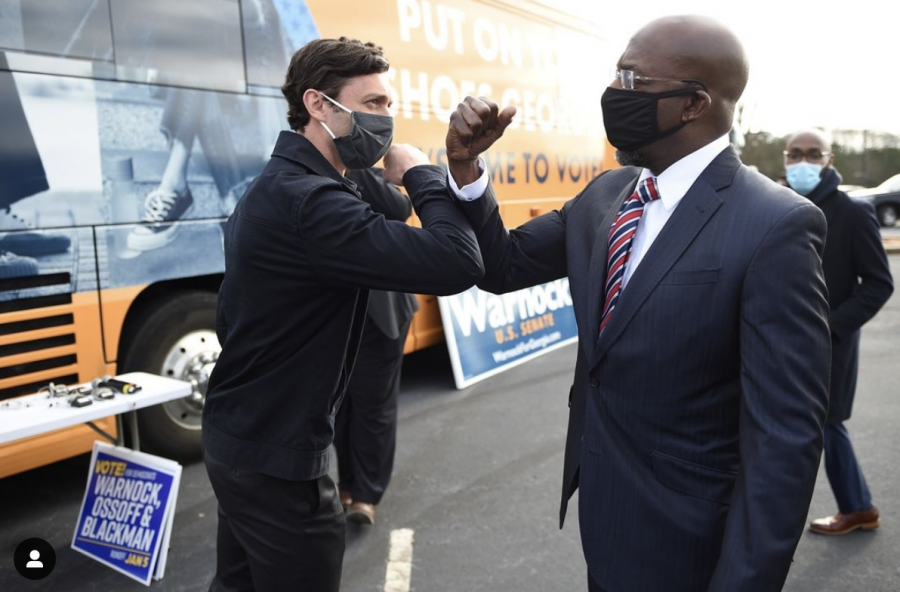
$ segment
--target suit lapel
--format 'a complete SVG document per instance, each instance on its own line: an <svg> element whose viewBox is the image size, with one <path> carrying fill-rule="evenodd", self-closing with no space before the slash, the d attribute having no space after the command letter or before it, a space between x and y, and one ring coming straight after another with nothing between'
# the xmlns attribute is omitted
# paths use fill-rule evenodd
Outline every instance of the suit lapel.
<svg viewBox="0 0 900 592"><path fill-rule="evenodd" d="M638 168L638 174L633 181L627 184L606 213L599 226L594 229L596 234L590 258L588 279L589 285L587 309L589 313L589 321L586 330L582 336L582 341L595 349L600 325L600 317L604 296L603 292L607 273L607 257L609 232L625 200L634 192L640 172Z"/></svg>
<svg viewBox="0 0 900 592"><path fill-rule="evenodd" d="M681 256L722 203L716 191L729 184L741 162L730 148L720 154L694 184L679 204L650 248L622 293L619 304L613 313L608 325L600 336L590 362L590 368L595 367L602 359L611 346L621 335L633 317L670 269ZM603 245L604 260L607 246ZM605 268L603 274L605 282Z"/></svg>

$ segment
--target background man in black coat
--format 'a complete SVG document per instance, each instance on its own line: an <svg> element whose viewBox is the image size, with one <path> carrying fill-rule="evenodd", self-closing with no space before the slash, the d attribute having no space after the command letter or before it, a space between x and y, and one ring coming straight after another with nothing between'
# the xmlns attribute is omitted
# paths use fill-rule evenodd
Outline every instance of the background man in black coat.
<svg viewBox="0 0 900 592"><path fill-rule="evenodd" d="M400 292L372 290L369 295L368 309L358 356L346 395L335 421L335 447L338 461L340 498L348 519L362 524L375 524L375 509L390 483L396 446L397 422L397 406L404 347L412 318L419 306L414 295ZM384 180L382 169L351 170L346 176L358 186L362 199L371 205L373 210L390 220L405 221L412 215L412 202L394 186Z"/></svg>
<svg viewBox="0 0 900 592"><path fill-rule="evenodd" d="M855 455L844 423L850 416L856 387L859 353L860 329L886 303L893 291L893 284L874 209L868 202L853 199L837 189L842 179L835 169L829 141L817 129L797 132L788 140L785 151L786 178L789 186L821 208L827 220L828 231L823 262L830 311L829 322L832 340L832 357L829 412L826 420L824 445L826 472L838 505L839 514L814 521L810 524L811 531L823 534L843 534L856 529L874 529L880 525L878 509L873 505L869 490Z"/></svg>

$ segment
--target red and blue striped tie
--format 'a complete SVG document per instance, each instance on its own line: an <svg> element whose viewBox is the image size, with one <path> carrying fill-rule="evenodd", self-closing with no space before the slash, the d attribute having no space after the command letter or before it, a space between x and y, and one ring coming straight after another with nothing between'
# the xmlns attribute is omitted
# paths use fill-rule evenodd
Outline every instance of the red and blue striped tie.
<svg viewBox="0 0 900 592"><path fill-rule="evenodd" d="M608 323L612 313L618 302L622 288L626 265L629 260L634 236L646 204L660 198L655 177L648 177L641 182L633 194L624 203L608 235L608 258L607 275L605 289L605 302L601 319L600 330L601 334Z"/></svg>

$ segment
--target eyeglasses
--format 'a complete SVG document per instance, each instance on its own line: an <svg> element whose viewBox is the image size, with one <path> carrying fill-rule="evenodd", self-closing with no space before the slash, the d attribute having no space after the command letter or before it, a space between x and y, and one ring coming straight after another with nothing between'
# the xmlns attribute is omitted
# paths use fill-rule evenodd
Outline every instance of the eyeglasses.
<svg viewBox="0 0 900 592"><path fill-rule="evenodd" d="M820 162L825 157L831 156L832 152L823 152L817 149L809 150L811 151L805 153L798 149L794 149L789 151L786 150L782 152L788 163L797 163L803 160L812 163Z"/></svg>
<svg viewBox="0 0 900 592"><path fill-rule="evenodd" d="M707 87L703 82L696 79L680 79L657 77L642 76L634 74L633 70L621 70L617 69L613 71L613 78L619 80L622 89L629 90L635 90L635 80L649 82L654 81L677 82L700 85L704 91L708 91Z"/></svg>

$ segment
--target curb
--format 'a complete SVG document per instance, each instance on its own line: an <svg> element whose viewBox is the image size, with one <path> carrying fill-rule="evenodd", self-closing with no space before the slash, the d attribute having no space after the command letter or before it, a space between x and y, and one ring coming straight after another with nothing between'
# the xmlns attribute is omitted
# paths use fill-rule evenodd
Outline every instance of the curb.
<svg viewBox="0 0 900 592"><path fill-rule="evenodd" d="M900 238L895 238L883 238L883 244L884 248L887 254L900 254Z"/></svg>

